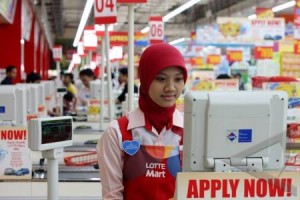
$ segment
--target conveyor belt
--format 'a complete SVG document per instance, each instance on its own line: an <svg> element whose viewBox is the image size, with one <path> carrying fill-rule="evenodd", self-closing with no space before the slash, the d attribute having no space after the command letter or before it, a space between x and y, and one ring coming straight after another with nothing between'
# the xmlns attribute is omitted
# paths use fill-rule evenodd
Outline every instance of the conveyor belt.
<svg viewBox="0 0 300 200"><path fill-rule="evenodd" d="M62 182L99 182L100 180L99 175L99 171L92 166L78 167L73 167L60 165L59 168L59 181ZM38 166L33 166L33 171L34 171L40 167ZM45 170L45 176L44 180L48 179L47 178L47 170ZM47 169L47 165L42 168Z"/></svg>

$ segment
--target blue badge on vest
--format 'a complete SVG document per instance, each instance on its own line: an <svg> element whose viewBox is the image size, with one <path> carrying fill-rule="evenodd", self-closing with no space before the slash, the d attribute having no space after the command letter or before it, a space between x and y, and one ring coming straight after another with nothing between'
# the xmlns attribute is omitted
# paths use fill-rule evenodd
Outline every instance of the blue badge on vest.
<svg viewBox="0 0 300 200"><path fill-rule="evenodd" d="M136 140L128 141L129 140L122 142L122 146L124 151L128 154L132 156L139 150L140 146L140 145L139 141Z"/></svg>

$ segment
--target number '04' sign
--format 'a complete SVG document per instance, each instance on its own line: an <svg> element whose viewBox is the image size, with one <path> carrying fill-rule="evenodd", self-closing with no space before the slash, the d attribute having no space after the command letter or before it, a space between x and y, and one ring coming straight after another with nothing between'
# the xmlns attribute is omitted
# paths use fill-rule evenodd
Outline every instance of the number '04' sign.
<svg viewBox="0 0 300 200"><path fill-rule="evenodd" d="M95 0L94 4L95 22L97 24L107 24L116 23L117 13L116 0Z"/></svg>
<svg viewBox="0 0 300 200"><path fill-rule="evenodd" d="M160 42L162 42L164 37L164 28L162 18L161 16L151 16L149 22L150 20L149 27L150 27L149 34L149 38L151 43Z"/></svg>

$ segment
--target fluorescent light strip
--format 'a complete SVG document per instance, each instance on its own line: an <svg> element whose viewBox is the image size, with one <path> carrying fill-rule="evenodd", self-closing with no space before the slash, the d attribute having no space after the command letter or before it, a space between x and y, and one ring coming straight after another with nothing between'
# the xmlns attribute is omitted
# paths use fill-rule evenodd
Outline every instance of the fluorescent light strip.
<svg viewBox="0 0 300 200"><path fill-rule="evenodd" d="M191 7L202 0L190 0L190 1L186 3L174 10L169 13L163 17L163 20L164 22L167 21L177 15Z"/></svg>
<svg viewBox="0 0 300 200"><path fill-rule="evenodd" d="M293 7L296 3L295 1L291 1L284 3L278 6L273 7L272 10L273 12L277 12L283 10L287 8Z"/></svg>
<svg viewBox="0 0 300 200"><path fill-rule="evenodd" d="M164 22L165 22L177 15L191 7L202 0L190 0L190 1L186 3L174 10L169 13L162 18ZM149 30L149 26L145 27L145 28L141 30L141 33L147 33Z"/></svg>
<svg viewBox="0 0 300 200"><path fill-rule="evenodd" d="M248 19L252 20L250 19L256 19L257 15L255 14L251 14L253 15L248 16Z"/></svg>
<svg viewBox="0 0 300 200"><path fill-rule="evenodd" d="M174 40L170 42L169 43L169 44L174 45L182 42L189 41L192 39L190 38L181 38Z"/></svg>
<svg viewBox="0 0 300 200"><path fill-rule="evenodd" d="M144 33L143 34L148 32L150 28L149 27L148 25L147 27L146 27L140 31L142 32L140 33Z"/></svg>
<svg viewBox="0 0 300 200"><path fill-rule="evenodd" d="M294 1L291 1L284 3L280 5L273 7L272 10L274 13L277 12L278 12L285 9L295 6L296 2ZM253 15L248 16L248 19L255 19L257 17L256 14L251 14Z"/></svg>
<svg viewBox="0 0 300 200"><path fill-rule="evenodd" d="M88 18L90 14L92 7L93 9L94 0L87 0L83 13L81 19L80 23L78 27L76 35L74 40L73 45L75 47L77 46L80 39L85 26Z"/></svg>
<svg viewBox="0 0 300 200"><path fill-rule="evenodd" d="M169 44L174 45L185 41L185 38L181 38L174 40L170 42L169 43Z"/></svg>

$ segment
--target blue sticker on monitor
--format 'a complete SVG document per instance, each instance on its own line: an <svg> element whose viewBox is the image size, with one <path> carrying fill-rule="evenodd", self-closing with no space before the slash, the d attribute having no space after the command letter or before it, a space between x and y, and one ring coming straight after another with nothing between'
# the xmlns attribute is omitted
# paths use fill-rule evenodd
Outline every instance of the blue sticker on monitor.
<svg viewBox="0 0 300 200"><path fill-rule="evenodd" d="M236 134L235 135L232 131L227 137L232 143L236 138L237 137Z"/></svg>
<svg viewBox="0 0 300 200"><path fill-rule="evenodd" d="M252 142L252 129L239 129L238 138L238 142L241 143L248 143Z"/></svg>
<svg viewBox="0 0 300 200"><path fill-rule="evenodd" d="M5 106L0 106L0 113L5 113Z"/></svg>

